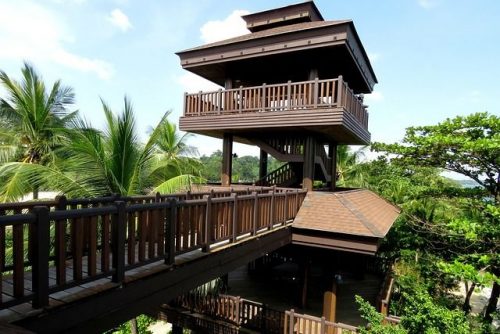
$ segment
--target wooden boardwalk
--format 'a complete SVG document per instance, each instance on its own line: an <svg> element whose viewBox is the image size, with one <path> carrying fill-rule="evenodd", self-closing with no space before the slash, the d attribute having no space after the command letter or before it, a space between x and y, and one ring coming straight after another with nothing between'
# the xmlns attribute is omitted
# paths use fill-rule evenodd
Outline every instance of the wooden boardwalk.
<svg viewBox="0 0 500 334"><path fill-rule="evenodd" d="M284 229L291 223L305 195L304 191L261 188L261 191L235 191L181 194L174 197L143 197L108 203L100 202L77 204L65 202L63 207L58 203L42 206L8 208L0 206L0 249L1 285L0 321L22 323L25 318L31 319L56 313L58 309L66 309L68 305L77 304L125 287L158 274L164 274L190 264L204 267L204 260L233 247L238 248L242 244L250 247L251 242ZM8 244L12 245L12 259L9 263ZM260 252L252 255L258 257Z"/></svg>

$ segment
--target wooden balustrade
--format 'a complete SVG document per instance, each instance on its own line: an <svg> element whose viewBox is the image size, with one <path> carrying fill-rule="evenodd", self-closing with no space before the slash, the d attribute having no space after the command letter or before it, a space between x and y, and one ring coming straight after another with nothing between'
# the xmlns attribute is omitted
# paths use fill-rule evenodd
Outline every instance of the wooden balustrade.
<svg viewBox="0 0 500 334"><path fill-rule="evenodd" d="M350 113L366 128L368 123L368 116L367 111L360 97L353 92L344 80L340 77L336 79L315 80L299 82L287 82L287 83L238 88L208 92L202 92L191 94L185 94L184 116L189 117L217 115L226 115L253 112L288 111L293 110L327 108L343 108Z"/></svg>
<svg viewBox="0 0 500 334"><path fill-rule="evenodd" d="M289 163L284 165L264 176L263 178L256 181L256 185L270 186L274 186L296 181L296 176L294 171Z"/></svg>
<svg viewBox="0 0 500 334"><path fill-rule="evenodd" d="M274 309L264 304L234 296L219 294L221 295L214 295L210 294L200 295L188 293L178 297L175 301L175 305L188 310L211 317L215 319L222 320L241 327L262 332L273 334L279 334L283 333L283 325L285 317L284 311Z"/></svg>
<svg viewBox="0 0 500 334"><path fill-rule="evenodd" d="M287 224L294 218L305 196L304 190L269 187L234 191L228 190L206 192L120 198L116 196L89 200L70 200L60 197L54 201L0 204L0 309L33 300L33 307L47 306L49 294L108 276L113 276L113 281L120 283L125 277L126 271L155 261L164 260L169 266L175 262L175 255L202 248L206 251L222 242L236 242L242 238ZM1 284L4 277L10 277L9 283Z"/></svg>
<svg viewBox="0 0 500 334"><path fill-rule="evenodd" d="M357 333L358 331L357 327L352 326L341 323L337 323L328 321L323 317L320 318L308 315L295 313L293 309L289 311L285 311L284 330L284 334L344 334Z"/></svg>

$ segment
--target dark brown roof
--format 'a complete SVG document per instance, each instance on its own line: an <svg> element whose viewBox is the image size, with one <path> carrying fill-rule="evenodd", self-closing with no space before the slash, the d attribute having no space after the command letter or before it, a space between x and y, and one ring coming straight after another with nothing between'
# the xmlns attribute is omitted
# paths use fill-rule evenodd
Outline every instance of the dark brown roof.
<svg viewBox="0 0 500 334"><path fill-rule="evenodd" d="M324 27L328 26L332 26L339 25L347 23L352 23L352 20L335 20L333 21L322 21L306 22L283 26L251 33L220 41L184 50L176 53L180 54L191 51L206 49L214 47L242 42L262 38L293 32L306 30Z"/></svg>
<svg viewBox="0 0 500 334"><path fill-rule="evenodd" d="M306 197L298 213L292 226L296 228L325 231L353 235L381 238L385 236L400 213L400 210L371 191L363 189L350 190L337 192L308 192Z"/></svg>

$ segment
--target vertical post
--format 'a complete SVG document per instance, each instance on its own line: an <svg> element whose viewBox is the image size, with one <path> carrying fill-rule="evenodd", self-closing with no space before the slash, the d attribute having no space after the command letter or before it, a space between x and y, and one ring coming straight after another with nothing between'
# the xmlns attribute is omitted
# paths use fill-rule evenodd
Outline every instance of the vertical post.
<svg viewBox="0 0 500 334"><path fill-rule="evenodd" d="M337 84L337 107L339 108L343 106L343 98L342 100L343 91L344 87L342 86L344 85L343 81L343 77L341 75L338 77Z"/></svg>
<svg viewBox="0 0 500 334"><path fill-rule="evenodd" d="M313 98L313 107L316 108L317 106L319 96L319 88L318 90L319 85L318 81L319 81L318 77L315 77L314 81Z"/></svg>
<svg viewBox="0 0 500 334"><path fill-rule="evenodd" d="M32 271L33 277L32 286L34 294L33 305L34 309L49 305L49 271L50 233L49 208L44 206L36 206L33 210L36 217L34 225L35 230L34 237L34 249L37 252L34 254Z"/></svg>
<svg viewBox="0 0 500 334"><path fill-rule="evenodd" d="M243 97L242 92L243 86L240 86L239 89L239 93L238 91L239 97L238 96L239 103L239 107L238 105L239 111L239 113L241 113L243 108Z"/></svg>
<svg viewBox="0 0 500 334"><path fill-rule="evenodd" d="M125 248L126 226L126 220L125 201L116 201L115 204L117 211L112 217L112 265L115 271L111 280L116 283L120 283L124 280L125 276Z"/></svg>
<svg viewBox="0 0 500 334"><path fill-rule="evenodd" d="M201 114L202 108L202 91L199 91L198 95L197 108L198 116L202 115Z"/></svg>
<svg viewBox="0 0 500 334"><path fill-rule="evenodd" d="M292 109L291 100L292 102L291 93L291 80L288 80L287 85L287 101L288 110L292 110Z"/></svg>
<svg viewBox="0 0 500 334"><path fill-rule="evenodd" d="M230 241L232 242L236 242L237 237L238 233L238 220L237 222L238 216L238 210L237 205L238 195L237 193L233 193L232 192L231 197L233 197L233 203L232 222L232 237Z"/></svg>
<svg viewBox="0 0 500 334"><path fill-rule="evenodd" d="M184 107L183 112L184 110L184 116L186 116L188 109L187 111L188 106L187 99L188 99L188 95L186 91L184 94Z"/></svg>
<svg viewBox="0 0 500 334"><path fill-rule="evenodd" d="M329 157L331 161L331 168L330 173L331 175L330 188L333 192L334 191L336 190L337 172L337 144L333 142L329 144Z"/></svg>
<svg viewBox="0 0 500 334"><path fill-rule="evenodd" d="M267 174L268 162L268 153L262 149L260 149L259 169L259 179L263 179Z"/></svg>
<svg viewBox="0 0 500 334"><path fill-rule="evenodd" d="M253 218L253 222L252 235L256 235L257 231L257 227L259 222L259 216L258 218L259 213L258 200L258 196L257 192L255 192L253 193L254 199Z"/></svg>
<svg viewBox="0 0 500 334"><path fill-rule="evenodd" d="M65 284L66 280L66 220L61 220L56 222L55 239L55 252L56 256L55 260L56 270L56 284L61 285ZM57 204L55 209L59 211L66 210L67 204L67 200L65 196L57 196L56 198Z"/></svg>
<svg viewBox="0 0 500 334"><path fill-rule="evenodd" d="M314 174L315 152L315 142L313 136L307 136L305 142L304 152L303 173L303 188L309 190L307 191L312 191L313 187Z"/></svg>
<svg viewBox="0 0 500 334"><path fill-rule="evenodd" d="M166 265L173 265L175 262L175 241L176 243L175 236L176 232L177 210L177 200L174 198L170 198L169 203L170 212L166 226L165 240L166 248L167 252L166 252L164 261Z"/></svg>
<svg viewBox="0 0 500 334"><path fill-rule="evenodd" d="M217 105L218 114L220 114L222 109L222 100L223 102L222 95L222 89L219 89L217 95L218 107Z"/></svg>
<svg viewBox="0 0 500 334"><path fill-rule="evenodd" d="M209 195L205 197L207 202L205 219L204 234L204 238L205 236L203 251L205 252L209 252L210 250L210 244L211 240L210 236L211 230L210 226L211 224L211 196Z"/></svg>
<svg viewBox="0 0 500 334"><path fill-rule="evenodd" d="M295 332L294 329L294 309L290 309L292 310L289 313L289 333L293 333Z"/></svg>
<svg viewBox="0 0 500 334"><path fill-rule="evenodd" d="M266 83L263 83L262 88L262 111L266 111L266 90L267 86L266 88Z"/></svg>
<svg viewBox="0 0 500 334"><path fill-rule="evenodd" d="M223 140L223 153L222 160L221 183L222 186L230 186L231 182L232 172L233 138L233 135L228 133L224 133Z"/></svg>
<svg viewBox="0 0 500 334"><path fill-rule="evenodd" d="M274 212L275 210L275 191L276 187L274 184L272 191L271 199L270 212L270 217L269 222L268 229L271 230L274 224L274 220L275 216Z"/></svg>
<svg viewBox="0 0 500 334"><path fill-rule="evenodd" d="M327 321L334 322L336 321L336 310L337 288L337 284L334 280L331 291L326 291L324 294L323 311L323 315L326 319Z"/></svg>

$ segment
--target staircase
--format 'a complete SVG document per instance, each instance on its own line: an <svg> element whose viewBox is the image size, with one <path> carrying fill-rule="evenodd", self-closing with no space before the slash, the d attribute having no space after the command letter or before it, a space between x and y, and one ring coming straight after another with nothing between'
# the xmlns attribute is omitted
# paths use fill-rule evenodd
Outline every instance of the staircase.
<svg viewBox="0 0 500 334"><path fill-rule="evenodd" d="M256 181L254 185L261 186L269 186L288 187L292 187L297 185L300 181L295 171L300 163L287 162L288 163L271 172L262 178Z"/></svg>
<svg viewBox="0 0 500 334"><path fill-rule="evenodd" d="M287 163L256 181L256 185L262 186L299 187L302 179L302 164L304 160L303 154L305 142L303 138L298 138L292 137L271 138L259 139L249 139L254 144L258 146L276 159ZM328 156L323 144L317 143L315 147L315 179L327 182L331 182L331 160Z"/></svg>

